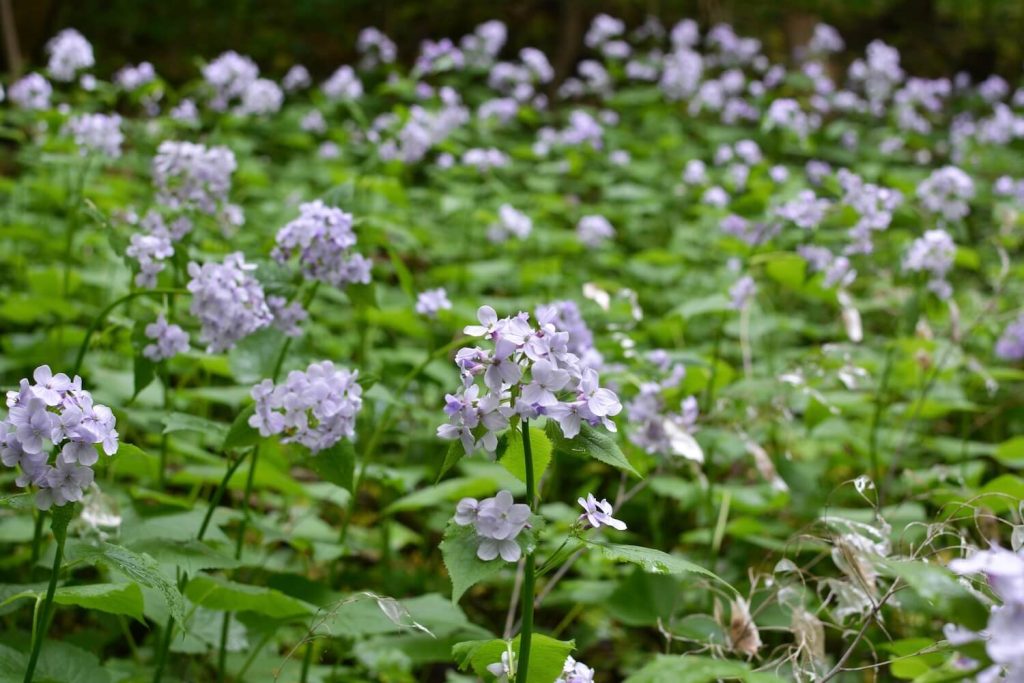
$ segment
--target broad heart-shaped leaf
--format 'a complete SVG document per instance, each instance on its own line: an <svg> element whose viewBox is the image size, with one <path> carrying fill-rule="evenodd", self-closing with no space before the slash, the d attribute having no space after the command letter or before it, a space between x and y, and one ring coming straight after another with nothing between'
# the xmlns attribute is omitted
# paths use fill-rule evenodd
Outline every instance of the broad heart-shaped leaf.
<svg viewBox="0 0 1024 683"><path fill-rule="evenodd" d="M526 482L525 459L524 445L521 432L517 429L509 432L505 451L501 458L500 462L510 473L521 481ZM534 481L538 483L550 463L552 450L552 443L543 430L537 428L529 430L534 477Z"/></svg>
<svg viewBox="0 0 1024 683"><path fill-rule="evenodd" d="M625 683L663 683L667 681L674 683L715 683L720 680L733 680L748 683L782 683L783 679L772 674L752 672L750 666L743 662L715 659L708 657L687 655L675 656L659 655L651 662L627 678Z"/></svg>
<svg viewBox="0 0 1024 683"><path fill-rule="evenodd" d="M499 557L490 561L480 560L477 556L478 538L472 525L462 526L450 522L440 545L443 559L453 585L452 602L457 602L469 588L479 582L496 576L503 568L514 566ZM519 534L517 541L525 554L532 551L533 536L525 531Z"/></svg>
<svg viewBox="0 0 1024 683"><path fill-rule="evenodd" d="M194 603L213 610L237 612L253 612L277 619L284 619L305 616L315 611L314 606L273 589L234 582L222 578L206 575L200 575L193 578L185 588L185 596Z"/></svg>
<svg viewBox="0 0 1024 683"><path fill-rule="evenodd" d="M560 641L541 634L534 633L531 638L529 669L525 677L517 677L517 683L521 680L525 683L552 683L561 675L566 660L575 647L574 641ZM479 676L488 676L487 666L501 662L502 656L511 646L515 661L518 661L520 640L518 636L510 642L503 640L469 641L456 644L453 648L453 656L461 670L471 669Z"/></svg>
<svg viewBox="0 0 1024 683"><path fill-rule="evenodd" d="M259 442L260 436L258 431L250 426L248 422L250 417L255 413L255 404L248 406L241 411L230 426L224 439L222 446L222 450L226 451L235 449L235 450L255 445Z"/></svg>
<svg viewBox="0 0 1024 683"><path fill-rule="evenodd" d="M926 603L923 611L929 611L941 618L963 625L972 630L979 630L985 627L989 613L957 579L948 569L937 565L908 559L902 560L884 558L878 562L881 573L901 579Z"/></svg>
<svg viewBox="0 0 1024 683"><path fill-rule="evenodd" d="M162 433L167 434L182 431L190 431L205 434L215 441L223 441L229 430L224 424L189 414L175 412L167 415L163 421L165 427Z"/></svg>
<svg viewBox="0 0 1024 683"><path fill-rule="evenodd" d="M556 452L563 452L579 456L588 456L615 467L629 472L637 476L641 476L628 460L612 437L607 433L585 424L581 426L580 433L573 439L566 439L555 422L549 420L545 426L545 432L551 441Z"/></svg>
<svg viewBox="0 0 1024 683"><path fill-rule="evenodd" d="M100 663L95 654L53 639L49 639L43 644L34 680L39 683L110 683L112 679L110 674ZM28 651L22 652L6 645L0 644L0 683L21 683L24 678L28 657Z"/></svg>
<svg viewBox="0 0 1024 683"><path fill-rule="evenodd" d="M709 570L681 558L670 555L659 550L633 545L625 545L588 542L589 546L599 549L606 558L619 562L625 562L637 565L647 572L657 574L668 574L679 575L693 573L702 575L716 580L729 587L725 581Z"/></svg>
<svg viewBox="0 0 1024 683"><path fill-rule="evenodd" d="M180 568L191 575L206 569L226 569L240 566L240 562L200 541L194 540L180 540L156 537L148 537L128 544L131 550L143 554L147 554L156 559L159 564L171 570L168 574L174 574L173 568Z"/></svg>
<svg viewBox="0 0 1024 683"><path fill-rule="evenodd" d="M184 601L176 586L160 571L156 559L147 555L139 554L120 546L104 542L95 545L74 541L69 543L65 553L67 562L80 561L92 564L104 563L139 584L159 590L166 602L171 615L178 623L182 622L184 615Z"/></svg>
<svg viewBox="0 0 1024 683"><path fill-rule="evenodd" d="M356 456L352 443L346 440L342 440L330 448L311 455L307 462L310 468L314 470L322 480L332 483L351 492L353 484Z"/></svg>

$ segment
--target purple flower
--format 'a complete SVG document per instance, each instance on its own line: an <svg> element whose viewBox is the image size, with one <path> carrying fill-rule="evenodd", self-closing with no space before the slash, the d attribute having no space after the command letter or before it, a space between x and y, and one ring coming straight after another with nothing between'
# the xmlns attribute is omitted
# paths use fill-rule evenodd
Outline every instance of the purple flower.
<svg viewBox="0 0 1024 683"><path fill-rule="evenodd" d="M353 216L336 207L327 206L320 200L300 205L300 216L290 222L278 231L272 257L280 263L284 263L297 254L302 272L307 279L320 281L339 287L352 283L369 284L372 264L366 257L351 251L357 240L353 227Z"/></svg>
<svg viewBox="0 0 1024 683"><path fill-rule="evenodd" d="M599 528L602 526L608 526L621 531L626 530L626 524L620 520L614 518L612 505L605 499L598 501L592 493L588 493L587 499L579 498L578 503L583 507L584 512L579 519L585 519L593 528Z"/></svg>
<svg viewBox="0 0 1024 683"><path fill-rule="evenodd" d="M266 302L262 286L250 273L257 267L246 262L240 251L226 256L222 264L208 263L201 266L194 262L189 263L188 272L191 278L187 288L193 295L190 312L200 320L201 326L200 339L207 344L207 352L220 352L232 348L237 341L252 333L273 323L273 316Z"/></svg>
<svg viewBox="0 0 1024 683"><path fill-rule="evenodd" d="M146 337L154 342L143 349L143 356L154 362L162 361L189 350L189 335L179 326L175 324L168 324L165 316L161 312L156 321L147 325L144 331Z"/></svg>

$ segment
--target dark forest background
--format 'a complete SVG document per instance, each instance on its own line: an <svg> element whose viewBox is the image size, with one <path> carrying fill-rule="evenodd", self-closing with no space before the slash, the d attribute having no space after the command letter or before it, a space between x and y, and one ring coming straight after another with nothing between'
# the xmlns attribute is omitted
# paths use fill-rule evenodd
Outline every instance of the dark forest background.
<svg viewBox="0 0 1024 683"><path fill-rule="evenodd" d="M668 26L685 16L696 19L705 27L722 20L732 23L740 33L761 38L769 55L780 59L804 38L817 20L835 25L856 53L877 36L900 48L907 71L922 76L948 75L963 69L980 78L992 73L1017 75L1024 60L1024 0L518 0L514 1L452 0L184 0L155 2L148 0L2 0L12 16L23 69L42 62L45 41L62 27L77 27L95 45L99 74L108 75L126 62L151 61L164 78L175 83L197 76L196 59L209 59L229 48L250 54L268 75L279 76L295 62L306 64L316 76L325 76L340 64L354 61L354 40L360 28L373 25L385 30L398 44L402 61L411 61L422 38L459 37L481 21L498 17L510 25L510 49L533 44L548 53L560 74L567 72L581 55L583 33L594 15L603 11L625 19L633 27L650 14L660 17ZM4 49L4 71L11 71L12 56Z"/></svg>

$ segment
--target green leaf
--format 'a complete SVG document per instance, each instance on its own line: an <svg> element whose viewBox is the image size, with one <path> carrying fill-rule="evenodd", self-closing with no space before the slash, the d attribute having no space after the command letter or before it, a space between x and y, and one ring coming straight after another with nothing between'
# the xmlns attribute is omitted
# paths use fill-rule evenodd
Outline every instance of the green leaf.
<svg viewBox="0 0 1024 683"><path fill-rule="evenodd" d="M100 664L96 655L66 643L50 639L43 643L34 680L38 683L111 683L111 674ZM29 654L0 643L0 683L19 683L23 681Z"/></svg>
<svg viewBox="0 0 1024 683"><path fill-rule="evenodd" d="M524 683L553 683L561 674L566 660L575 648L575 641L560 641L542 634L534 633L531 638L529 670L523 679ZM456 644L453 648L453 656L461 670L471 669L479 676L489 676L487 666L501 661L502 655L510 647L515 656L513 660L518 661L520 638L518 636L510 642L504 640L468 641Z"/></svg>
<svg viewBox="0 0 1024 683"><path fill-rule="evenodd" d="M984 627L987 621L987 611L956 578L949 570L938 565L914 560L900 560L884 558L879 561L880 569L885 575L901 579L919 596L925 601L926 609L935 615L965 626L973 630L979 630Z"/></svg>
<svg viewBox="0 0 1024 683"><path fill-rule="evenodd" d="M137 583L126 583L118 584L107 583L78 586L61 587L54 593L54 600L57 604L78 606L88 609L129 616L138 621L143 621L143 609L144 605L142 592Z"/></svg>
<svg viewBox="0 0 1024 683"><path fill-rule="evenodd" d="M1024 468L1024 436L1016 436L998 445L993 456L1001 463L1012 468Z"/></svg>
<svg viewBox="0 0 1024 683"><path fill-rule="evenodd" d="M309 466L322 479L338 486L348 491L352 491L353 485L356 456L354 448L351 442L343 440L331 447L316 454L311 455L307 462Z"/></svg>
<svg viewBox="0 0 1024 683"><path fill-rule="evenodd" d="M663 683L667 681L674 683L714 683L720 680L736 680L748 683L782 683L783 679L772 674L752 672L749 665L744 662L715 659L708 657L686 655L678 656L659 655L654 660L626 679L624 683Z"/></svg>
<svg viewBox="0 0 1024 683"><path fill-rule="evenodd" d="M524 445L521 432L517 429L511 431L508 435L507 446L500 462L510 473L521 481L526 482L525 459ZM534 474L534 480L539 481L550 463L552 451L552 443L543 430L535 428L529 431L530 435L531 451Z"/></svg>
<svg viewBox="0 0 1024 683"><path fill-rule="evenodd" d="M138 396L154 379L156 375L155 364L144 356L139 352L134 356L133 365L133 377L134 381L133 392L133 398Z"/></svg>
<svg viewBox="0 0 1024 683"><path fill-rule="evenodd" d="M249 418L255 413L255 404L248 406L241 411L232 423L227 431L222 447L222 451L236 450L255 445L259 442L260 438L259 432L249 425Z"/></svg>
<svg viewBox="0 0 1024 683"><path fill-rule="evenodd" d="M147 587L156 589L163 595L171 615L178 623L182 622L184 615L184 601L176 586L159 571L157 561L149 555L139 554L120 546L104 542L94 546L83 542L71 542L66 553L68 561L79 561L93 564L102 563L116 570L135 582Z"/></svg>
<svg viewBox="0 0 1024 683"><path fill-rule="evenodd" d="M237 612L254 612L275 619L285 619L309 615L316 610L313 606L274 589L244 584L213 576L200 575L193 578L185 588L185 596L194 603L213 610Z"/></svg>
<svg viewBox="0 0 1024 683"><path fill-rule="evenodd" d="M436 479L435 484L441 480L445 474L461 460L465 455L465 449L460 441L456 440L451 443L448 448L443 462Z"/></svg>
<svg viewBox="0 0 1024 683"><path fill-rule="evenodd" d="M655 574L671 574L675 575L690 574L699 574L716 580L728 586L725 581L712 572L691 562L655 549L632 545L609 544L593 542L587 542L591 547L598 548L606 558L618 562L625 562L640 566L644 571Z"/></svg>
<svg viewBox="0 0 1024 683"><path fill-rule="evenodd" d="M156 537L148 537L130 544L131 549L137 553L150 555L165 567L178 568L187 573L192 574L208 569L227 569L239 567L241 563L232 557L218 551L206 544L196 540L180 540Z"/></svg>
<svg viewBox="0 0 1024 683"><path fill-rule="evenodd" d="M556 452L562 452L578 456L588 456L612 466L629 472L639 477L641 476L628 460L619 447L615 440L605 432L583 424L579 433L573 440L565 439L556 423L549 420L545 426L545 432L551 441Z"/></svg>
<svg viewBox="0 0 1024 683"><path fill-rule="evenodd" d="M464 593L475 584L493 577L500 573L503 568L510 565L499 557L491 561L480 560L477 555L478 540L473 526L460 526L451 521L448 526L440 546L442 557L453 585L452 602L457 603Z"/></svg>
<svg viewBox="0 0 1024 683"><path fill-rule="evenodd" d="M222 442L228 433L228 429L224 424L193 415L175 412L166 416L163 421L165 427L162 433L167 434L183 431L189 431L205 434L215 441Z"/></svg>

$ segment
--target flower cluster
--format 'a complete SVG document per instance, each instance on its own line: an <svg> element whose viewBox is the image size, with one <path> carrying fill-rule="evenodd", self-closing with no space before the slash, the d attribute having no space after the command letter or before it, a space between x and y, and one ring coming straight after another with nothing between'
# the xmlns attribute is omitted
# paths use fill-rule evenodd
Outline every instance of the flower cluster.
<svg viewBox="0 0 1024 683"><path fill-rule="evenodd" d="M929 289L941 298L946 299L952 295L952 287L946 279L946 275L953 265L956 252L956 247L951 237L946 231L939 229L934 229L925 232L923 236L914 240L903 259L903 269L912 272L927 272L931 276L928 285Z"/></svg>
<svg viewBox="0 0 1024 683"><path fill-rule="evenodd" d="M76 376L73 380L63 373L53 374L49 366L42 365L33 372L34 384L22 378L19 390L7 392L8 417L0 422L0 460L7 467L20 467L21 472L16 481L17 485L26 488L33 484L37 489L36 505L43 510L81 500L84 491L94 480L93 466L98 460L97 444L109 456L118 450L118 436L115 417L107 406L94 403L91 394L82 388L81 378ZM50 464L47 442L59 450L55 464Z"/></svg>
<svg viewBox="0 0 1024 683"><path fill-rule="evenodd" d="M601 215L588 215L583 217L577 222L576 229L576 235L580 242L585 246L593 248L599 246L607 240L613 238L615 234L614 228L608 219Z"/></svg>
<svg viewBox="0 0 1024 683"><path fill-rule="evenodd" d="M314 454L331 447L343 439L355 440L355 419L362 406L362 390L358 382L358 372L336 367L331 361L310 364L305 371L291 371L284 382L277 384L267 378L253 387L251 394L256 403L254 413L249 420L249 425L258 430L261 436L282 435L282 443L298 443L310 449Z"/></svg>
<svg viewBox="0 0 1024 683"><path fill-rule="evenodd" d="M352 100L360 98L363 94L363 84L350 65L342 65L334 72L328 80L323 83L322 88L325 95L331 100Z"/></svg>
<svg viewBox="0 0 1024 683"><path fill-rule="evenodd" d="M328 206L319 200L300 205L300 216L287 224L278 231L272 257L280 263L284 263L297 254L303 275L308 279L321 281L339 287L352 283L369 284L372 262L360 254L351 252L357 241L353 228L353 216L338 208Z"/></svg>
<svg viewBox="0 0 1024 683"><path fill-rule="evenodd" d="M567 332L569 336L567 350L579 357L580 362L585 366L599 371L604 361L601 354L594 345L594 336L583 317L577 304L571 300L562 300L540 305L536 308L535 315L538 320L548 320L557 330Z"/></svg>
<svg viewBox="0 0 1024 683"><path fill-rule="evenodd" d="M200 339L207 344L207 352L221 352L232 348L237 341L252 333L273 323L273 315L268 305L261 285L251 274L257 265L247 263L240 251L226 255L222 264L208 263L201 265L191 261L188 266L190 281L187 288L193 295L190 312L200 320L201 326Z"/></svg>
<svg viewBox="0 0 1024 683"><path fill-rule="evenodd" d="M992 606L987 629L976 633L952 624L947 624L944 629L945 637L953 647L976 641L985 641L985 650L994 665L979 673L977 681L993 681L1000 680L1011 681L1024 680L1024 651L1020 647L1020 635L1024 626L1024 555L995 546L988 550L975 552L970 558L952 560L948 567L954 572L961 575L981 574L985 576L991 589L1003 604Z"/></svg>
<svg viewBox="0 0 1024 683"><path fill-rule="evenodd" d="M887 230L892 220L893 213L902 202L903 197L898 191L865 182L861 177L842 168L836 175L843 193L842 203L854 209L859 215L859 219L849 231L850 243L845 251L849 254L869 254L873 252L873 233ZM810 168L807 175L811 177Z"/></svg>
<svg viewBox="0 0 1024 683"><path fill-rule="evenodd" d="M44 110L50 108L50 100L53 90L51 84L41 74L33 72L23 77L10 86L9 97L14 104L23 109L32 110Z"/></svg>
<svg viewBox="0 0 1024 683"><path fill-rule="evenodd" d="M442 287L436 289L426 290L418 294L417 301L415 305L415 311L419 314L432 318L436 318L439 311L444 310L448 310L452 308L452 304L448 297L445 289Z"/></svg>
<svg viewBox="0 0 1024 683"><path fill-rule="evenodd" d="M73 136L81 154L98 153L111 158L118 158L121 154L121 146L124 140L124 136L121 130L121 117L116 114L87 113L72 117L66 125L66 130Z"/></svg>
<svg viewBox="0 0 1024 683"><path fill-rule="evenodd" d="M73 81L78 71L92 67L95 63L92 46L84 36L75 29L63 29L46 44L46 50L49 57L47 68L52 78L58 81L67 82Z"/></svg>
<svg viewBox="0 0 1024 683"><path fill-rule="evenodd" d="M155 322L148 324L144 330L145 337L154 342L145 346L142 353L144 357L154 362L162 361L189 350L189 335L177 324L168 324L165 316L161 313Z"/></svg>
<svg viewBox="0 0 1024 683"><path fill-rule="evenodd" d="M241 102L236 110L239 114L248 115L266 115L275 113L280 110L284 99L284 94L281 88L274 81L260 77L248 85L242 93Z"/></svg>
<svg viewBox="0 0 1024 683"><path fill-rule="evenodd" d="M374 27L368 27L361 30L357 39L356 47L361 56L360 67L366 69L371 69L381 64L391 64L397 59L397 48L395 44L386 34Z"/></svg>
<svg viewBox="0 0 1024 683"><path fill-rule="evenodd" d="M533 224L529 216L508 204L502 204L499 208L497 222L492 224L488 229L488 240L498 243L508 240L510 236L519 239L526 239L532 231Z"/></svg>
<svg viewBox="0 0 1024 683"><path fill-rule="evenodd" d="M512 494L506 490L501 490L493 497L479 501L473 498L463 498L457 505L454 520L460 526L474 526L478 540L477 557L484 561L494 560L499 556L508 563L518 561L522 553L521 547L516 540L519 535L528 525L531 512L528 504L515 504Z"/></svg>
<svg viewBox="0 0 1024 683"><path fill-rule="evenodd" d="M1014 361L1024 360L1024 314L1020 314L1013 322L1009 323L998 340L995 347L995 352L998 357L1005 360Z"/></svg>
<svg viewBox="0 0 1024 683"><path fill-rule="evenodd" d="M231 177L237 166L235 157L231 150L222 146L209 148L200 144L167 140L160 144L153 162L153 178L158 194L158 200L169 208L194 209L213 216L224 205L231 187Z"/></svg>
<svg viewBox="0 0 1024 683"><path fill-rule="evenodd" d="M126 91L133 91L155 80L156 74L154 67L150 62L145 61L135 65L129 64L121 68L114 76L114 82L121 88Z"/></svg>
<svg viewBox="0 0 1024 683"><path fill-rule="evenodd" d="M203 78L212 88L214 92L210 105L216 111L225 111L233 99L242 97L245 92L259 77L259 68L251 58L233 51L226 51L202 68Z"/></svg>
<svg viewBox="0 0 1024 683"><path fill-rule="evenodd" d="M686 375L686 368L681 364L672 364L664 350L649 353L649 358L664 376L660 381L642 382L638 394L625 405L629 421L628 439L649 454L673 454L690 458L694 453L686 437L695 431L699 410L696 398L690 395L683 400L678 410L670 409L665 395L677 388Z"/></svg>
<svg viewBox="0 0 1024 683"><path fill-rule="evenodd" d="M791 222L798 227L805 229L814 229L820 225L832 203L826 199L819 199L812 190L803 190L795 198L776 207L773 214L777 217Z"/></svg>
<svg viewBox="0 0 1024 683"><path fill-rule="evenodd" d="M969 200L973 198L975 191L974 184L970 176L956 166L946 166L936 170L917 186L916 194L925 210L938 215L948 221L957 221L969 215Z"/></svg>
<svg viewBox="0 0 1024 683"><path fill-rule="evenodd" d="M583 424L602 425L615 432L615 425L610 418L620 412L622 407L615 392L600 386L597 372L583 364L578 356L568 350L569 332L557 330L550 317L538 318L538 327L531 326L526 312L500 320L492 307L482 306L478 311L479 325L468 325L464 331L467 335L484 338L494 343L494 351L477 347L460 349L455 358L462 378L462 386L458 392L446 395L445 413L450 420L437 429L439 438L461 441L467 454L479 449L494 455L498 444L497 433L508 427L512 416L529 419L543 415L557 422L565 438L575 438Z"/></svg>

